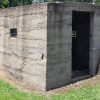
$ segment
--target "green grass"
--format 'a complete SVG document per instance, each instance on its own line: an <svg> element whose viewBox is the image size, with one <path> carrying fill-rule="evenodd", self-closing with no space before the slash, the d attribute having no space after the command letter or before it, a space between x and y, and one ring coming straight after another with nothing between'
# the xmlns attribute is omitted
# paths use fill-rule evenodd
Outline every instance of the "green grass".
<svg viewBox="0 0 100 100"><path fill-rule="evenodd" d="M15 88L9 84L5 83L5 82L0 80L0 100L100 100L100 85L98 86L87 87L79 89L70 91L70 92L59 95L56 95L49 98L41 96L36 95L32 93L32 94L24 92L25 91L21 91Z"/></svg>
<svg viewBox="0 0 100 100"><path fill-rule="evenodd" d="M0 80L0 100L48 100L44 97L38 96L28 93L21 91L13 87L9 84L5 83L5 82Z"/></svg>
<svg viewBox="0 0 100 100"><path fill-rule="evenodd" d="M51 99L56 100L100 100L100 86L96 86L92 87L86 87L78 90L74 90L68 93L67 93L60 95L55 96Z"/></svg>

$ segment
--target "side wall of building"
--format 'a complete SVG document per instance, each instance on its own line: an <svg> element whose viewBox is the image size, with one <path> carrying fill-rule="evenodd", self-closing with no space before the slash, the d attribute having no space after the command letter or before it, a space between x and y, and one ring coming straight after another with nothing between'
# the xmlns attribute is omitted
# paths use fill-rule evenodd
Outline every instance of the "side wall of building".
<svg viewBox="0 0 100 100"><path fill-rule="evenodd" d="M33 5L27 5L29 6L10 8L1 10L0 13L0 69L4 70L9 72L19 80L28 82L35 86L39 87L37 88L41 88L45 89L45 85L46 69L46 48L47 40L46 36L47 30L46 31L47 23L47 4L35 4ZM10 29L12 29L15 28L17 29L17 37L11 37L10 34Z"/></svg>
<svg viewBox="0 0 100 100"><path fill-rule="evenodd" d="M71 79L71 73L72 75L71 70L71 51L72 39L71 41L72 37L72 27L71 29L72 21L72 12L70 10L64 11L64 9L63 5L58 3L59 4L53 3L55 4L48 4L48 21L47 26L48 24L47 33L47 75L46 73L47 82L46 86L47 90L50 89L59 87L67 84L70 83Z"/></svg>
<svg viewBox="0 0 100 100"><path fill-rule="evenodd" d="M72 80L72 76L71 78L72 72L72 11L82 11L91 12L91 24L90 43L90 53L89 70L91 75L97 74L96 73L96 72L100 58L100 13L99 15L100 8L99 6L95 6L91 4L79 3L49 3L48 6L48 17L47 26L48 24L47 33L47 74L46 72L47 83L46 85L47 89L50 89L62 86L67 84L71 82Z"/></svg>
<svg viewBox="0 0 100 100"><path fill-rule="evenodd" d="M97 7L96 11L93 13L93 20L92 24L93 22L92 26L93 24L92 28L92 32L91 39L92 37L91 42L91 49L90 62L90 66L92 66L90 70L91 74L94 74L94 76L96 72L98 72L100 61L100 7Z"/></svg>

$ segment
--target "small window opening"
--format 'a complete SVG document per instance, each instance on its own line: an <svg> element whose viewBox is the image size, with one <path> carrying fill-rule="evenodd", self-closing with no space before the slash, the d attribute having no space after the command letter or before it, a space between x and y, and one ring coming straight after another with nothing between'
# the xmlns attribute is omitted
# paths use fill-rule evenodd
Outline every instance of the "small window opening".
<svg viewBox="0 0 100 100"><path fill-rule="evenodd" d="M11 29L10 30L10 36L13 37L17 37L17 29L15 28Z"/></svg>

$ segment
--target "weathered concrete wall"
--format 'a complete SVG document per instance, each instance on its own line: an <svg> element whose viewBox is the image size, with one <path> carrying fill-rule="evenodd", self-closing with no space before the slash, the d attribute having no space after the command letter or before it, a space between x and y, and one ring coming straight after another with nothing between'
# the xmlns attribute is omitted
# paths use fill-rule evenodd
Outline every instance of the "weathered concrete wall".
<svg viewBox="0 0 100 100"><path fill-rule="evenodd" d="M99 9L98 7L94 13L94 20L93 25L94 27L92 29L93 33L92 31L92 35L91 44L92 42L91 49L90 62L91 69L90 67L90 69L91 73L95 75L97 69L95 69L99 66L100 60L100 6Z"/></svg>
<svg viewBox="0 0 100 100"><path fill-rule="evenodd" d="M7 71L14 75L17 78L22 81L26 81L39 88L45 89L46 65L46 48L47 40L46 36L47 30L46 31L47 23L47 4L33 4L35 5L31 5L22 7L18 7L14 8L4 9L0 11L0 69ZM11 37L10 34L10 29L12 29L13 28L17 28L17 37Z"/></svg>
<svg viewBox="0 0 100 100"><path fill-rule="evenodd" d="M62 4L48 4L48 20L47 37L47 75L46 73L47 81L47 87L46 87L47 89L61 86L67 84L69 81L70 83L71 77L71 47L72 39L71 41L72 33L71 35L72 31L71 25L72 23L72 12L68 11L63 11Z"/></svg>
<svg viewBox="0 0 100 100"><path fill-rule="evenodd" d="M96 73L96 72L98 65L99 58L100 52L100 13L99 15L100 8L99 6L91 5L93 4L77 3L49 3L48 6L48 21L47 26L48 24L47 33L47 71L46 75L47 81L46 87L47 89L51 89L57 87L70 83L72 80L72 43L72 11L86 11L91 12L91 21L90 46L90 57L89 70L91 75L97 74Z"/></svg>

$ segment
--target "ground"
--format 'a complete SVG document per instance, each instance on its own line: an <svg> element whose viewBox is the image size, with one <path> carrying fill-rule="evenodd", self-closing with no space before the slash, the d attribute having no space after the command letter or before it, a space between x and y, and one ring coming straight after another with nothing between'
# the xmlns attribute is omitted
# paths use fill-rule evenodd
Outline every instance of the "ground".
<svg viewBox="0 0 100 100"><path fill-rule="evenodd" d="M54 90L52 90L48 92L35 92L34 87L33 89L30 85L22 83L23 82L18 82L17 80L10 76L6 73L5 75L4 72L0 71L0 100L100 100L100 75L97 75L91 78L77 82L73 84L68 85Z"/></svg>

